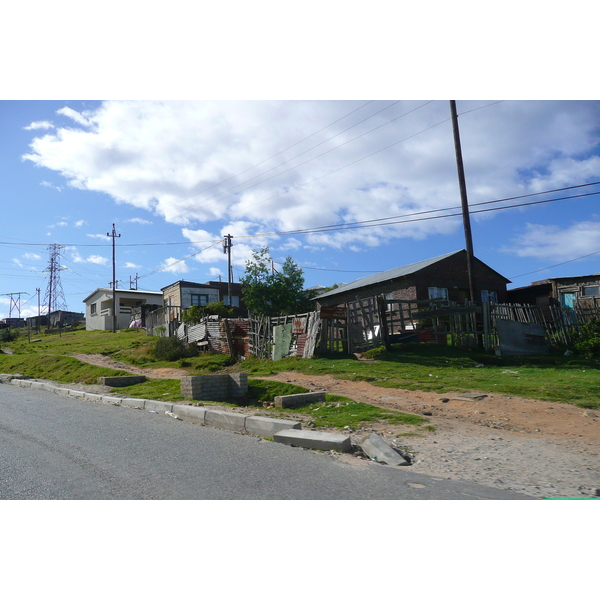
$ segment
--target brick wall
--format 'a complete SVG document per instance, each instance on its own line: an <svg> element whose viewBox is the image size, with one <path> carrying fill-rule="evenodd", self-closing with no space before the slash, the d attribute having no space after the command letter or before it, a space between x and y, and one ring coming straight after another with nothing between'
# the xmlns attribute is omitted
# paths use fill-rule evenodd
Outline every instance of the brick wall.
<svg viewBox="0 0 600 600"><path fill-rule="evenodd" d="M181 377L181 394L186 398L190 398L197 401L226 401L236 403L241 403L247 399L248 391L248 386L247 373L237 373L233 374L214 375L196 376Z"/></svg>

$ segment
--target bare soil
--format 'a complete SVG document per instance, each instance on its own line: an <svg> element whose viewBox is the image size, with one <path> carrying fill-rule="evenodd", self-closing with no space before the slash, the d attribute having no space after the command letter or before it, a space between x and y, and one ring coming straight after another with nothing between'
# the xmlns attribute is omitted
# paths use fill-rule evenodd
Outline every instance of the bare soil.
<svg viewBox="0 0 600 600"><path fill-rule="evenodd" d="M373 431L414 460L410 467L395 467L436 476L469 481L528 494L540 498L579 498L600 496L600 411L579 408L569 404L536 400L472 390L473 394L481 393L481 399L458 399L463 394L445 394L378 387L366 382L352 382L328 376L307 375L295 372L284 372L263 379L292 383L314 391L323 391L388 409L423 415L436 430L428 431L420 427L371 423L358 430L349 432L355 445ZM120 363L101 355L73 355L83 362L122 370L155 378L176 378L190 374L184 369L143 369ZM341 455L338 459L360 464L361 458ZM250 408L241 411L264 414L270 411Z"/></svg>

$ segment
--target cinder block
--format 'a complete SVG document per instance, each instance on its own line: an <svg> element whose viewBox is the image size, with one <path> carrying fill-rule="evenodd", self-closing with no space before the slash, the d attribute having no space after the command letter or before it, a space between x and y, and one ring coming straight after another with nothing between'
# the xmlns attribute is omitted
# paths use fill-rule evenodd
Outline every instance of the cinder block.
<svg viewBox="0 0 600 600"><path fill-rule="evenodd" d="M307 392L309 393L295 394L275 397L274 402L275 406L285 408L291 408L305 405L318 402L325 402L325 392Z"/></svg>
<svg viewBox="0 0 600 600"><path fill-rule="evenodd" d="M152 400L146 399L145 402L145 410L152 410L164 414L164 412L172 412L173 407L173 403L168 403L156 400Z"/></svg>
<svg viewBox="0 0 600 600"><path fill-rule="evenodd" d="M205 416L207 409L203 407L198 406L194 406L174 404L173 407L172 412L176 415L183 420L195 423L204 424L205 422Z"/></svg>
<svg viewBox="0 0 600 600"><path fill-rule="evenodd" d="M121 387L142 383L146 381L146 376L136 376L132 375L132 376L101 377L98 378L98 382L101 384L112 387Z"/></svg>
<svg viewBox="0 0 600 600"><path fill-rule="evenodd" d="M121 405L127 407L144 409L146 400L137 398L121 398Z"/></svg>
<svg viewBox="0 0 600 600"><path fill-rule="evenodd" d="M247 432L251 434L266 437L270 437L279 431L286 429L301 429L301 423L296 421L276 419L265 417L251 416L253 417L247 417L245 425Z"/></svg>
<svg viewBox="0 0 600 600"><path fill-rule="evenodd" d="M361 441L361 448L366 455L380 463L395 466L404 466L409 464L406 460L380 437L376 433L372 433Z"/></svg>
<svg viewBox="0 0 600 600"><path fill-rule="evenodd" d="M274 441L288 445L320 450L334 450L342 452L351 452L351 437L342 435L323 432L292 429L285 429L274 434Z"/></svg>
<svg viewBox="0 0 600 600"><path fill-rule="evenodd" d="M243 414L224 411L207 410L205 414L205 421L206 425L223 429L241 432L245 431L245 422L247 417Z"/></svg>

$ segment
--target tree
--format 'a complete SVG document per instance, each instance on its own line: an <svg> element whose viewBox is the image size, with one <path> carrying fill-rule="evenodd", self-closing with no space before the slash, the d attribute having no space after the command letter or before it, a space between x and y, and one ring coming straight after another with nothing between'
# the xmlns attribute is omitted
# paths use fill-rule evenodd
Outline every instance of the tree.
<svg viewBox="0 0 600 600"><path fill-rule="evenodd" d="M311 294L304 289L304 279L302 269L293 261L291 257L287 257L280 272L273 270L269 247L264 247L259 251L254 251L252 260L246 262L245 275L241 277L240 281L243 285L243 296L245 304L251 313L272 316L303 313L312 310L314 305L310 298Z"/></svg>

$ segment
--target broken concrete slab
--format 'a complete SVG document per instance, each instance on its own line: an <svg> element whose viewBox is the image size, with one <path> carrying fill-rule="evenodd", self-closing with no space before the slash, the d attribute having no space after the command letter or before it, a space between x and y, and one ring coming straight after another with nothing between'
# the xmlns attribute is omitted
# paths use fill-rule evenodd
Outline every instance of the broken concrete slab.
<svg viewBox="0 0 600 600"><path fill-rule="evenodd" d="M466 393L468 394L462 394L458 396L451 397L450 400L467 401L478 401L483 399L487 397L487 394Z"/></svg>
<svg viewBox="0 0 600 600"><path fill-rule="evenodd" d="M136 384L145 382L147 378L144 376L117 376L113 377L98 377L98 383L104 385L111 387L123 387Z"/></svg>
<svg viewBox="0 0 600 600"><path fill-rule="evenodd" d="M286 429L273 434L274 441L292 446L297 446L319 450L335 450L341 452L351 452L351 437L343 435L317 431L309 431L294 429Z"/></svg>
<svg viewBox="0 0 600 600"><path fill-rule="evenodd" d="M264 437L271 437L276 433L285 429L301 429L301 423L296 421L277 419L266 417L253 416L251 417L247 417L245 427L248 433Z"/></svg>
<svg viewBox="0 0 600 600"><path fill-rule="evenodd" d="M380 463L393 466L405 466L410 464L404 457L395 450L382 438L374 433L372 433L360 442L360 446L364 453L372 459Z"/></svg>
<svg viewBox="0 0 600 600"><path fill-rule="evenodd" d="M274 403L276 407L287 408L292 408L318 402L324 402L326 398L325 392L307 392L309 393L294 394L282 396L275 396Z"/></svg>

